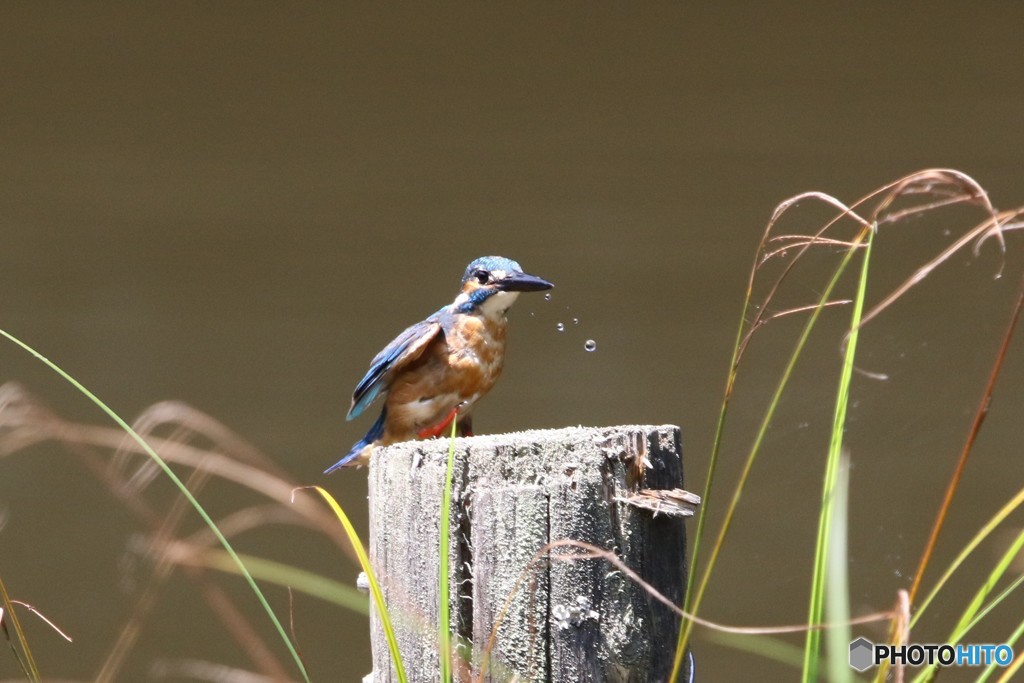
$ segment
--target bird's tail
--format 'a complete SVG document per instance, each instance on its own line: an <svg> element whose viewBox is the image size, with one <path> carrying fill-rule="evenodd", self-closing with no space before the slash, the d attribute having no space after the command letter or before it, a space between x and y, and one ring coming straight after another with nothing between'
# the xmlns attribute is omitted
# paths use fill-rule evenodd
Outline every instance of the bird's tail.
<svg viewBox="0 0 1024 683"><path fill-rule="evenodd" d="M329 474L337 470L350 464L362 455L366 449L383 436L384 430L384 426L387 412L385 407L377 420L363 438L354 444L350 450L343 458L333 465L325 470L324 474Z"/></svg>

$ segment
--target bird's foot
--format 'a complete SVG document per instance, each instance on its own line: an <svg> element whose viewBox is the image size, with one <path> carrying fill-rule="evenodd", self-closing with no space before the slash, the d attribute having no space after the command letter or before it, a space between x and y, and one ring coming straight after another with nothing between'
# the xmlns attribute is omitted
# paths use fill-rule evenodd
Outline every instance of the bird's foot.
<svg viewBox="0 0 1024 683"><path fill-rule="evenodd" d="M460 406L456 406L447 416L442 422L434 426L425 428L419 431L417 435L420 439L435 438L440 436L449 430L453 421L457 417L458 411Z"/></svg>

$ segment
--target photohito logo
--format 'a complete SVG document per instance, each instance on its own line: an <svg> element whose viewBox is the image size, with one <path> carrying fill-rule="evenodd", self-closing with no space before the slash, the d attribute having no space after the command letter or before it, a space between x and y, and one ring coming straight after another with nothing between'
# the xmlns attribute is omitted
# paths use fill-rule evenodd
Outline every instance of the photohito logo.
<svg viewBox="0 0 1024 683"><path fill-rule="evenodd" d="M875 644L863 637L860 637L850 643L849 664L856 671L861 672L885 662L891 665L900 664L915 666L938 664L944 666L987 666L993 663L1000 666L1007 666L1013 661L1013 650L1009 645L1003 644L919 644L895 645Z"/></svg>

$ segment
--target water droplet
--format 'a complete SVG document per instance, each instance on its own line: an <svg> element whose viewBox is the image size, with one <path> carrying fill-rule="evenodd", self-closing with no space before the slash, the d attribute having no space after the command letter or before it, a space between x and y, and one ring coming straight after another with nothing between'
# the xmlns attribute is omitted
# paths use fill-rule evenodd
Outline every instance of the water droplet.
<svg viewBox="0 0 1024 683"><path fill-rule="evenodd" d="M578 325L579 323L579 319L577 318L573 318L573 325Z"/></svg>
<svg viewBox="0 0 1024 683"><path fill-rule="evenodd" d="M592 352L596 350L597 346L596 341L589 339L584 343L584 349L588 352Z"/></svg>
<svg viewBox="0 0 1024 683"><path fill-rule="evenodd" d="M546 293L544 296L544 300L549 301L552 299L552 294L550 293Z"/></svg>
<svg viewBox="0 0 1024 683"><path fill-rule="evenodd" d="M564 331L565 327L563 323L559 322L556 326L556 329L560 332Z"/></svg>

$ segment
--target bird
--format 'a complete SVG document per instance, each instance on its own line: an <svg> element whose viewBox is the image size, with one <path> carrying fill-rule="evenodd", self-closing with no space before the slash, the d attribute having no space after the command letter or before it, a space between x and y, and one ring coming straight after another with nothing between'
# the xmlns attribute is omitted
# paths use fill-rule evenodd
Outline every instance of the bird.
<svg viewBox="0 0 1024 683"><path fill-rule="evenodd" d="M457 430L461 436L472 436L471 410L493 386L503 370L507 330L507 312L520 293L549 290L555 286L551 282L524 272L517 262L500 256L485 256L474 260L468 265L461 280L461 289L454 301L423 320L407 328L374 357L367 372L355 387L346 420L357 418L379 397L383 396L384 404L377 419L364 437L355 443L347 454L326 470L325 475L347 466L367 464L373 448L414 439L436 437L451 429L452 420L458 419Z"/></svg>

